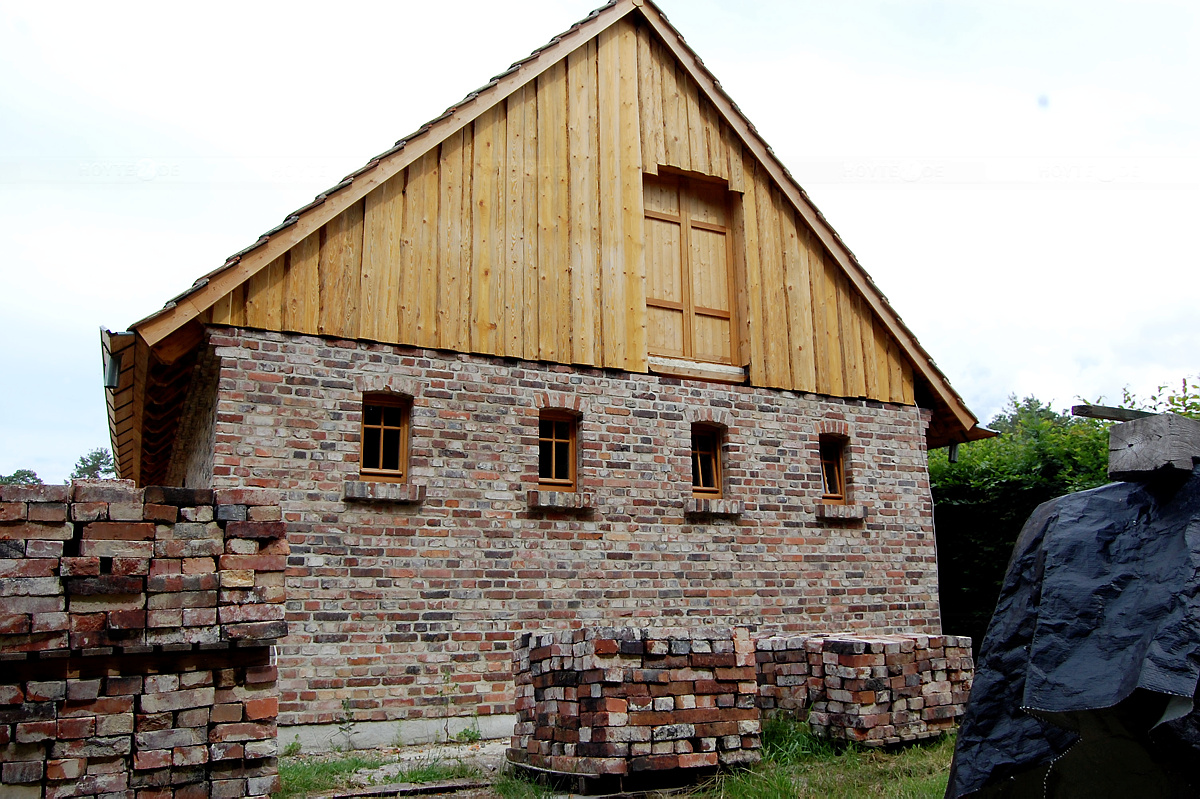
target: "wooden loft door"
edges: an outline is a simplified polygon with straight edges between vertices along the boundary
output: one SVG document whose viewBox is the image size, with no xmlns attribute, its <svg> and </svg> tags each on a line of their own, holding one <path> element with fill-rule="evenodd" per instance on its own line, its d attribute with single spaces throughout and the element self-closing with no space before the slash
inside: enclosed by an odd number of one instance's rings
<svg viewBox="0 0 1200 799">
<path fill-rule="evenodd" d="M 645 188 L 645 238 L 648 354 L 731 365 L 736 357 L 733 332 L 734 322 L 732 292 L 728 194 L 723 186 L 676 176 L 646 177 Z"/>
</svg>

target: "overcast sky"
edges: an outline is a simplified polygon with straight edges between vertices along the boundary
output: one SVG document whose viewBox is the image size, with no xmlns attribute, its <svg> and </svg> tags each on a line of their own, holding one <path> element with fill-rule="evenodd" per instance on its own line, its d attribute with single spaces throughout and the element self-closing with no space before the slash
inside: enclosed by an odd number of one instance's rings
<svg viewBox="0 0 1200 799">
<path fill-rule="evenodd" d="M 986 423 L 1015 392 L 1066 407 L 1077 397 L 1118 401 L 1125 385 L 1141 394 L 1198 372 L 1197 241 L 1200 215 L 1200 39 L 1194 2 L 739 2 L 662 0 L 661 6 L 845 240 L 975 413 Z M 268 3 L 0 3 L 0 434 L 0 474 L 31 467 L 47 482 L 64 480 L 83 451 L 108 444 L 98 329 L 125 330 L 348 173 L 588 13 L 600 0 L 512 2 Z"/>
</svg>

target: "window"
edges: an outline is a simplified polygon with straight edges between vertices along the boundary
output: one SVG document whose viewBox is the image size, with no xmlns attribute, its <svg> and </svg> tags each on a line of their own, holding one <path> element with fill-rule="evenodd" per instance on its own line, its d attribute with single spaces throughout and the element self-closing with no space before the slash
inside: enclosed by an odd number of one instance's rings
<svg viewBox="0 0 1200 799">
<path fill-rule="evenodd" d="M 410 403 L 403 398 L 392 395 L 365 395 L 363 399 L 362 426 L 362 452 L 360 470 L 362 480 L 401 482 L 407 480 Z"/>
<path fill-rule="evenodd" d="M 844 468 L 846 438 L 828 434 L 821 434 L 819 438 L 823 499 L 826 503 L 841 504 L 846 503 L 845 477 Z"/>
<path fill-rule="evenodd" d="M 698 497 L 718 498 L 722 496 L 721 461 L 720 457 L 721 439 L 721 429 L 712 426 L 697 424 L 692 427 L 691 443 L 693 496 Z"/>
<path fill-rule="evenodd" d="M 734 365 L 736 358 L 732 293 L 733 282 L 730 277 L 732 238 L 729 234 L 729 201 L 724 185 L 669 175 L 647 178 L 644 186 L 647 326 L 648 353 L 655 355 Z"/>
<path fill-rule="evenodd" d="M 577 418 L 563 412 L 544 412 L 539 418 L 539 488 L 544 490 L 572 492 L 576 490 L 576 458 Z"/>
</svg>

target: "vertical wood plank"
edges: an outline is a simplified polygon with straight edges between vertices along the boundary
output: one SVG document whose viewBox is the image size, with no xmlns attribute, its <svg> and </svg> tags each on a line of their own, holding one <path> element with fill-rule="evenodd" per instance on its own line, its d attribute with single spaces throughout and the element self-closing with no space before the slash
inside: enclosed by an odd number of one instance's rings
<svg viewBox="0 0 1200 799">
<path fill-rule="evenodd" d="M 359 281 L 361 265 L 364 202 L 358 201 L 324 225 L 319 260 L 321 309 L 319 326 L 321 334 L 354 338 L 358 336 L 359 328 L 358 302 L 361 292 Z"/>
<path fill-rule="evenodd" d="M 746 296 L 748 301 L 749 327 L 750 381 L 756 385 L 768 385 L 765 358 L 765 339 L 771 334 L 765 327 L 765 317 L 763 305 L 757 199 L 754 187 L 759 178 L 752 161 L 744 164 L 746 182 L 749 189 L 742 195 L 742 211 L 740 223 L 745 263 Z"/>
<path fill-rule="evenodd" d="M 503 313 L 501 353 L 511 357 L 522 357 L 524 349 L 523 341 L 524 321 L 522 316 L 524 304 L 524 251 L 523 204 L 527 199 L 524 192 L 524 164 L 525 137 L 523 104 L 526 88 L 522 86 L 507 98 L 504 124 L 506 128 L 505 186 L 505 240 L 504 295 L 507 303 Z"/>
<path fill-rule="evenodd" d="M 570 358 L 569 326 L 571 310 L 569 301 L 570 281 L 567 245 L 567 184 L 568 176 L 566 130 L 566 66 L 560 62 L 539 76 L 537 90 L 539 203 L 538 208 L 538 261 L 539 357 L 545 360 L 562 361 Z"/>
<path fill-rule="evenodd" d="M 284 285 L 285 301 L 283 312 L 283 326 L 285 330 L 316 335 L 319 331 L 319 261 L 320 235 L 319 231 L 310 235 L 294 246 L 287 254 Z"/>
<path fill-rule="evenodd" d="M 826 349 L 829 367 L 828 375 L 829 381 L 827 393 L 837 396 L 845 396 L 845 379 L 840 337 L 840 321 L 839 302 L 841 298 L 839 288 L 840 270 L 835 260 L 822 250 L 824 301 L 823 309 L 825 320 Z"/>
<path fill-rule="evenodd" d="M 677 70 L 677 79 L 685 105 L 688 151 L 692 170 L 708 174 L 712 173 L 704 130 L 704 120 L 699 107 L 699 88 L 695 81 L 688 75 L 680 64 Z"/>
<path fill-rule="evenodd" d="M 703 122 L 705 139 L 705 146 L 708 153 L 708 162 L 711 175 L 728 179 L 728 162 L 722 132 L 722 121 L 715 106 L 706 97 L 700 95 L 700 109 Z"/>
<path fill-rule="evenodd" d="M 246 326 L 246 284 L 240 284 L 230 292 L 230 309 L 229 324 L 233 326 Z"/>
<path fill-rule="evenodd" d="M 863 360 L 862 345 L 858 312 L 858 298 L 856 290 L 843 275 L 839 273 L 838 278 L 839 337 L 844 365 L 844 389 L 848 397 L 864 397 L 866 392 L 863 370 Z"/>
<path fill-rule="evenodd" d="M 537 99 L 535 89 L 531 84 L 524 90 L 524 101 L 516 111 L 510 102 L 510 115 L 520 114 L 524 131 L 522 228 L 523 232 L 524 283 L 522 317 L 522 339 L 523 357 L 532 360 L 538 357 L 540 342 L 538 300 L 540 283 L 538 258 L 539 248 L 539 234 L 538 223 L 540 206 L 538 172 L 538 144 Z"/>
<path fill-rule="evenodd" d="M 734 192 L 741 192 L 745 190 L 745 182 L 743 166 L 741 143 L 728 125 L 722 127 L 725 150 L 728 160 L 728 177 L 730 190 Z"/>
<path fill-rule="evenodd" d="M 858 297 L 858 307 L 859 333 L 862 349 L 862 367 L 865 389 L 865 396 L 872 399 L 878 399 L 880 394 L 878 374 L 876 368 L 877 362 L 873 320 L 874 314 L 865 298 Z"/>
<path fill-rule="evenodd" d="M 780 212 L 781 232 L 784 248 L 785 291 L 787 304 L 789 348 L 793 388 L 801 391 L 812 392 L 816 391 L 816 375 L 813 348 L 813 337 L 812 302 L 807 242 L 807 230 L 797 218 L 793 209 L 786 207 Z"/>
<path fill-rule="evenodd" d="M 598 96 L 599 186 L 599 215 L 601 239 L 600 268 L 602 279 L 602 362 L 605 367 L 624 368 L 627 344 L 624 333 L 625 283 L 622 273 L 624 261 L 624 236 L 619 184 L 622 175 L 620 167 L 620 143 L 621 139 L 619 77 L 619 47 L 616 30 L 609 28 L 601 32 L 598 38 Z"/>
<path fill-rule="evenodd" d="M 465 131 L 459 130 L 442 143 L 439 156 L 439 181 L 440 203 L 439 226 L 439 267 L 441 274 L 439 282 L 438 331 L 439 347 L 465 352 L 469 347 L 469 337 L 462 324 L 464 306 L 469 308 L 471 259 L 464 257 L 464 251 L 471 253 L 470 241 L 464 242 L 463 220 L 464 214 L 464 185 L 469 198 L 469 170 L 463 161 Z M 469 203 L 465 213 L 470 213 Z"/>
<path fill-rule="evenodd" d="M 230 325 L 231 314 L 232 293 L 228 293 L 218 299 L 211 309 L 211 315 L 212 323 L 218 325 Z"/>
<path fill-rule="evenodd" d="M 571 205 L 569 223 L 571 286 L 572 359 L 575 363 L 598 364 L 599 303 L 597 295 L 599 272 L 597 260 L 599 231 L 598 208 L 598 179 L 595 156 L 598 151 L 597 65 L 595 43 L 591 41 L 568 56 L 569 104 L 569 195 Z"/>
<path fill-rule="evenodd" d="M 416 345 L 424 347 L 437 347 L 437 308 L 439 272 L 438 268 L 439 196 L 439 168 L 436 149 L 421 158 L 426 164 L 425 185 L 421 195 L 423 202 L 416 234 L 418 283 L 417 288 L 417 320 Z"/>
<path fill-rule="evenodd" d="M 882 401 L 886 402 L 891 400 L 889 363 L 888 359 L 889 335 L 881 320 L 873 317 L 872 331 L 875 342 L 874 350 L 876 359 L 877 390 L 873 398 Z"/>
<path fill-rule="evenodd" d="M 680 76 L 686 80 L 686 74 L 678 76 L 674 59 L 661 45 L 658 49 L 662 81 L 665 161 L 668 165 L 683 169 L 691 169 L 687 128 L 686 106 L 684 102 L 678 80 Z"/>
<path fill-rule="evenodd" d="M 907 360 L 904 360 L 901 365 L 901 380 L 903 403 L 907 405 L 915 405 L 915 389 L 913 368 Z"/>
<path fill-rule="evenodd" d="M 904 404 L 903 377 L 905 362 L 900 351 L 900 345 L 895 339 L 889 338 L 888 345 L 889 398 L 892 403 Z"/>
<path fill-rule="evenodd" d="M 360 308 L 360 335 L 365 338 L 385 342 L 395 342 L 398 338 L 398 319 L 394 308 L 399 296 L 399 273 L 400 251 L 403 217 L 403 175 L 396 175 L 365 196 L 364 227 Z"/>
<path fill-rule="evenodd" d="M 828 343 L 832 340 L 827 329 L 828 323 L 826 283 L 826 273 L 822 248 L 816 237 L 810 235 L 807 241 L 810 272 L 810 286 L 813 303 L 813 345 L 817 392 L 831 395 L 833 382 L 831 375 L 833 365 Z"/>
<path fill-rule="evenodd" d="M 780 242 L 777 197 L 765 175 L 756 175 L 755 188 L 755 200 L 758 217 L 759 264 L 765 337 L 764 355 L 767 386 L 786 388 L 791 387 L 791 370 L 787 346 L 788 330 L 784 293 L 779 290 L 785 285 Z"/>
<path fill-rule="evenodd" d="M 644 172 L 657 175 L 659 164 L 665 161 L 664 152 L 662 109 L 661 70 L 654 48 L 655 43 L 647 27 L 641 26 L 637 29 L 638 45 L 638 70 L 639 110 L 643 151 L 642 158 Z"/>
<path fill-rule="evenodd" d="M 637 45 L 635 27 L 628 17 L 618 23 L 620 71 L 619 88 L 620 110 L 620 148 L 621 209 L 623 213 L 625 300 L 625 335 L 627 339 L 624 368 L 633 371 L 647 371 L 644 239 L 644 217 L 639 105 L 637 83 Z"/>
<path fill-rule="evenodd" d="M 258 328 L 266 328 L 267 308 L 268 300 L 269 264 L 267 268 L 262 269 L 252 275 L 245 281 L 246 291 L 246 318 L 248 326 Z"/>
<path fill-rule="evenodd" d="M 473 188 L 473 244 L 474 260 L 471 276 L 471 315 L 470 338 L 472 351 L 494 354 L 499 352 L 500 339 L 497 322 L 503 318 L 504 299 L 500 290 L 505 245 L 504 224 L 505 216 L 501 193 L 504 184 L 502 162 L 499 157 L 505 150 L 504 134 L 505 126 L 497 108 L 493 107 L 482 113 L 474 122 L 474 148 L 471 180 Z"/>
</svg>

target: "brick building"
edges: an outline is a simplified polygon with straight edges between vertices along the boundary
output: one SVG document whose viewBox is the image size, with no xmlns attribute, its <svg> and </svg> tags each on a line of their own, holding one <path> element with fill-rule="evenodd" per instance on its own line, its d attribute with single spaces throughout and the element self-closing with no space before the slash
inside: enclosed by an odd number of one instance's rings
<svg viewBox="0 0 1200 799">
<path fill-rule="evenodd" d="M 477 715 L 486 731 L 510 732 L 512 646 L 521 631 L 586 624 L 753 625 L 766 632 L 940 632 L 927 450 L 987 435 L 833 230 L 661 12 L 644 0 L 619 0 L 599 10 L 352 174 L 126 333 L 104 333 L 110 425 L 120 476 L 144 485 L 278 488 L 291 545 L 287 582 L 289 635 L 279 648 L 280 720 L 314 745 L 337 723 L 360 722 L 358 739 L 431 736 Z"/>
</svg>

